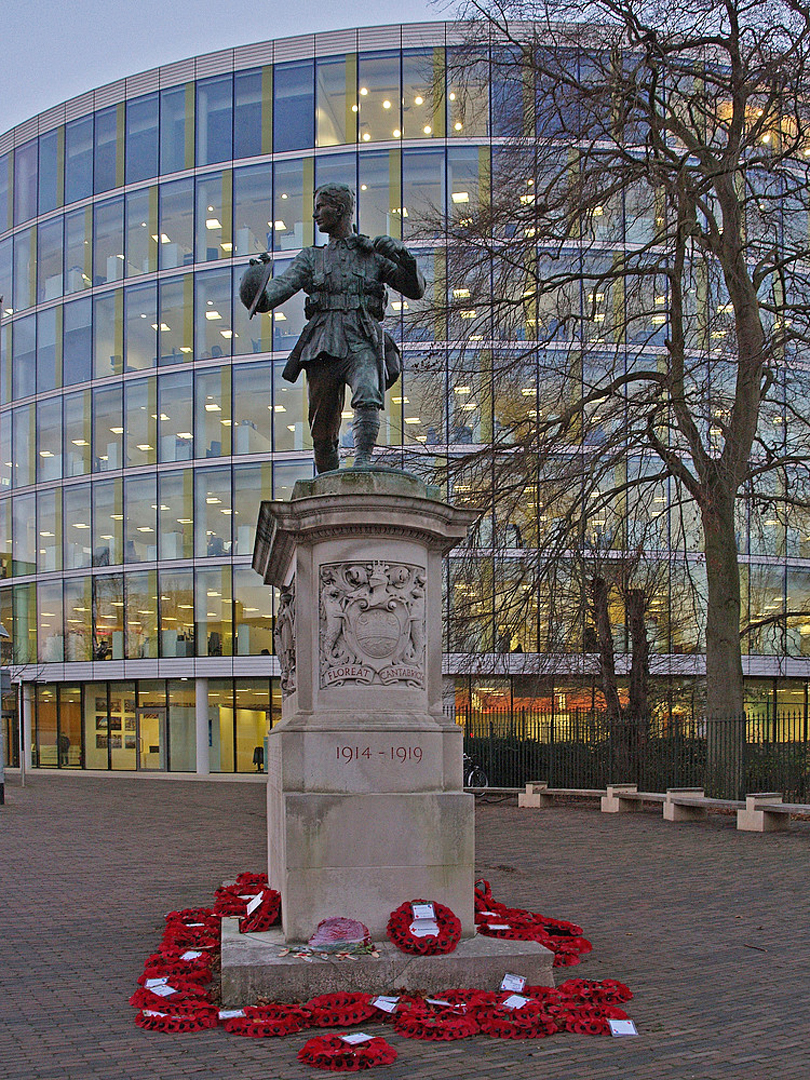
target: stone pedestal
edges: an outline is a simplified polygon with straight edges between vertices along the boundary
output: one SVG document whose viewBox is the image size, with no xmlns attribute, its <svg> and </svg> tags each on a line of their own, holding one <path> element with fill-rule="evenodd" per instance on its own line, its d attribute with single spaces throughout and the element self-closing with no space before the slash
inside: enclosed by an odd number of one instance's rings
<svg viewBox="0 0 810 1080">
<path fill-rule="evenodd" d="M 236 1008 L 255 1003 L 258 997 L 303 1001 L 318 994 L 342 992 L 390 993 L 399 994 L 402 990 L 434 995 L 452 987 L 473 987 L 496 992 L 506 972 L 521 974 L 531 986 L 553 986 L 553 953 L 536 942 L 505 940 L 481 936 L 463 939 L 452 953 L 436 956 L 413 956 L 403 953 L 387 941 L 377 942 L 378 957 L 363 955 L 350 962 L 316 956 L 305 961 L 288 954 L 283 932 L 276 928 L 267 932 L 239 934 L 237 918 L 223 918 L 222 923 L 222 946 L 221 997 L 223 1008 Z"/>
<path fill-rule="evenodd" d="M 441 689 L 442 607 L 441 556 L 462 540 L 478 514 L 442 503 L 415 477 L 389 469 L 332 472 L 295 485 L 291 502 L 262 502 L 253 565 L 266 581 L 282 590 L 276 621 L 276 649 L 282 668 L 282 720 L 270 733 L 267 764 L 269 876 L 271 886 L 281 893 L 285 940 L 306 941 L 322 918 L 339 915 L 360 919 L 378 940 L 384 937 L 389 912 L 404 901 L 419 897 L 448 905 L 461 919 L 464 935 L 473 935 L 474 822 L 472 796 L 463 793 L 461 728 L 443 716 Z"/>
</svg>

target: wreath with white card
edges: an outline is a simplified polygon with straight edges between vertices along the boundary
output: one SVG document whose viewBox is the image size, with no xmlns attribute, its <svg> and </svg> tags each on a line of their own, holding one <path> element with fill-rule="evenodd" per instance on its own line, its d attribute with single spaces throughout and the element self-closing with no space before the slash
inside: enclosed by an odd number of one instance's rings
<svg viewBox="0 0 810 1080">
<path fill-rule="evenodd" d="M 438 955 L 450 953 L 455 949 L 461 937 L 461 923 L 449 907 L 437 902 L 417 899 L 403 903 L 391 913 L 387 927 L 388 939 L 402 951 L 414 955 Z"/>
<path fill-rule="evenodd" d="M 334 1071 L 356 1071 L 395 1062 L 398 1052 L 383 1038 L 358 1033 L 350 1035 L 340 1035 L 332 1034 L 313 1038 L 307 1041 L 298 1054 L 299 1061 L 314 1067 Z"/>
</svg>

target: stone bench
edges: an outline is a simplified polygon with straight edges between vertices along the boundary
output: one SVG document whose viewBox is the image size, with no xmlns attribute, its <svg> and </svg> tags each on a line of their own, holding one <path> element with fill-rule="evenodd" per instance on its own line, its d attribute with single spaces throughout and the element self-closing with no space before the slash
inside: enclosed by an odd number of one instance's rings
<svg viewBox="0 0 810 1080">
<path fill-rule="evenodd" d="M 738 830 L 760 832 L 783 831 L 788 828 L 791 813 L 810 815 L 810 805 L 802 804 L 784 803 L 782 793 L 776 793 L 755 793 L 747 795 L 743 807 L 737 811 L 737 826 Z"/>
<path fill-rule="evenodd" d="M 606 794 L 601 797 L 601 812 L 606 813 L 617 813 L 636 812 L 642 810 L 644 802 L 656 802 L 663 803 L 666 797 L 663 793 L 651 792 L 638 792 L 636 784 L 616 784 L 607 786 Z"/>
<path fill-rule="evenodd" d="M 706 797 L 703 788 L 668 788 L 666 793 L 638 791 L 636 784 L 613 784 L 604 789 L 550 788 L 545 780 L 526 783 L 526 791 L 518 795 L 518 806 L 524 808 L 540 808 L 550 806 L 557 797 L 599 798 L 602 813 L 623 813 L 640 811 L 645 803 L 661 803 L 664 820 L 676 823 L 705 820 L 710 810 L 736 811 L 737 830 L 759 832 L 782 831 L 788 827 L 791 815 L 810 815 L 810 805 L 784 803 L 782 794 L 777 792 L 748 794 L 744 801 Z"/>
<path fill-rule="evenodd" d="M 527 783 L 525 792 L 518 794 L 518 807 L 523 808 L 542 808 L 551 806 L 555 798 L 563 796 L 568 796 L 584 798 L 602 798 L 606 793 L 604 789 L 549 788 L 546 781 L 533 781 Z"/>
<path fill-rule="evenodd" d="M 710 809 L 738 810 L 744 807 L 744 803 L 738 800 L 727 800 L 706 797 L 702 788 L 669 788 L 663 803 L 663 816 L 665 820 L 676 822 L 705 820 Z"/>
</svg>

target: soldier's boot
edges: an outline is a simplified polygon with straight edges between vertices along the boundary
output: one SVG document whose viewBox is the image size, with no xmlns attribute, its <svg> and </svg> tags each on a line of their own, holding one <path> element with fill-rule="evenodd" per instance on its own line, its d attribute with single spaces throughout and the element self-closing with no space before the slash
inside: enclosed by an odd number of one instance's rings
<svg viewBox="0 0 810 1080">
<path fill-rule="evenodd" d="M 314 452 L 316 472 L 318 474 L 330 471 L 336 471 L 339 467 L 339 451 L 337 442 L 314 442 Z"/>
<path fill-rule="evenodd" d="M 352 427 L 354 440 L 355 453 L 353 468 L 366 468 L 372 465 L 372 456 L 380 426 L 379 410 L 375 407 L 365 407 L 356 409 Z"/>
</svg>

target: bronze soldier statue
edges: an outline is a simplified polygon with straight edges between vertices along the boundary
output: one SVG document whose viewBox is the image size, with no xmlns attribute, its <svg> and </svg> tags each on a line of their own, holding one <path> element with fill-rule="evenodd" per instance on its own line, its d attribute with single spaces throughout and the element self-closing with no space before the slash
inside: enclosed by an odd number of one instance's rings
<svg viewBox="0 0 810 1080">
<path fill-rule="evenodd" d="M 284 273 L 270 281 L 269 254 L 251 260 L 240 284 L 240 299 L 252 313 L 271 311 L 302 289 L 307 294 L 305 313 L 308 320 L 283 370 L 283 379 L 295 383 L 303 367 L 307 374 L 308 414 L 318 474 L 339 468 L 338 438 L 346 385 L 351 386 L 355 454 L 354 467 L 369 467 L 380 426 L 379 412 L 384 408 L 384 393 L 401 374 L 401 358 L 396 344 L 381 326 L 388 300 L 388 285 L 412 300 L 423 297 L 426 285 L 414 258 L 402 242 L 386 235 L 370 238 L 353 231 L 354 194 L 346 184 L 329 183 L 316 190 L 313 217 L 320 230 L 329 236 L 329 244 L 303 249 Z"/>
</svg>

